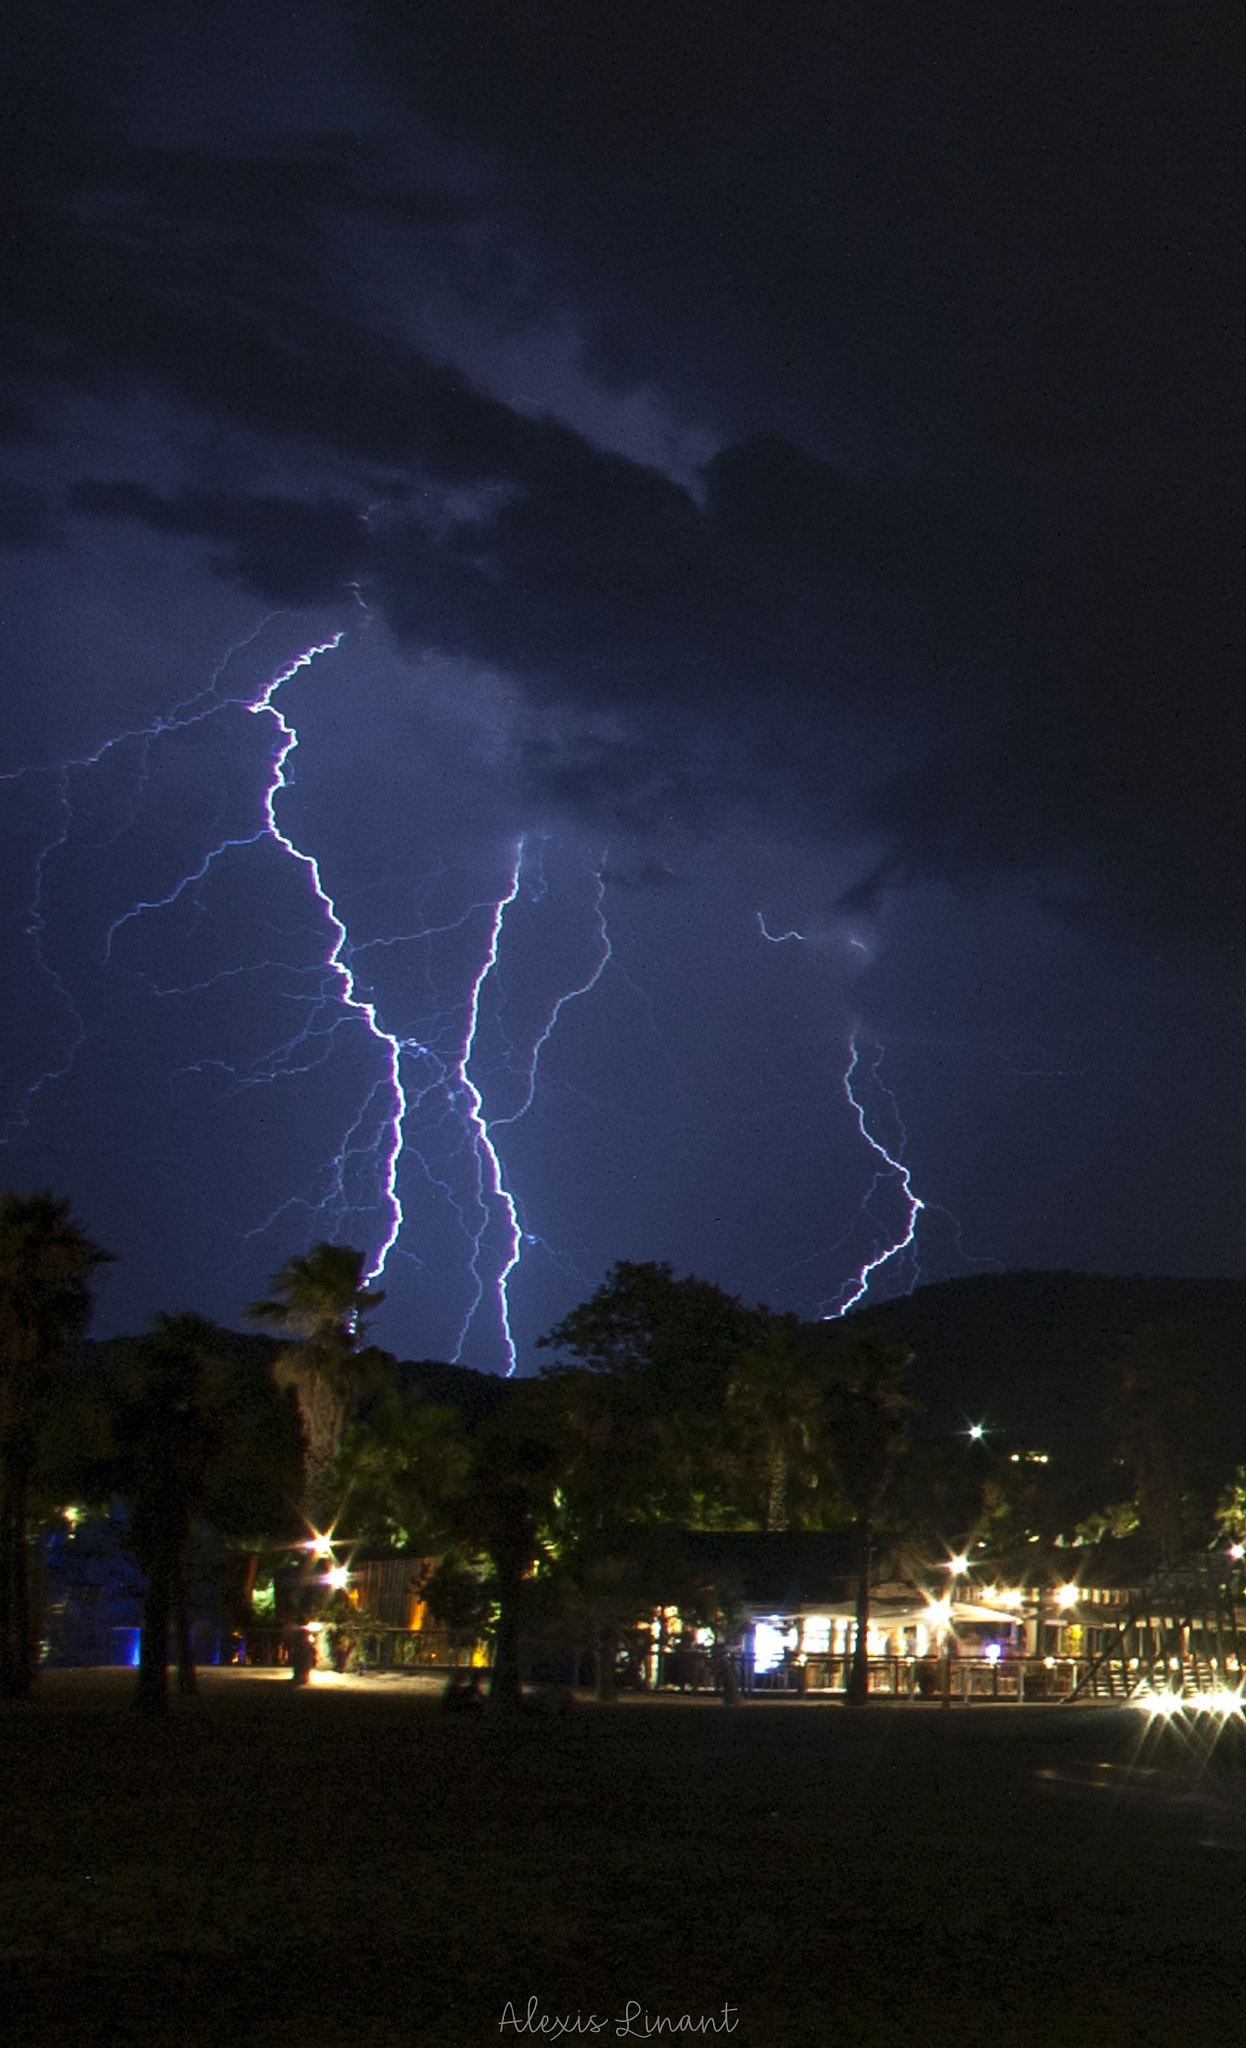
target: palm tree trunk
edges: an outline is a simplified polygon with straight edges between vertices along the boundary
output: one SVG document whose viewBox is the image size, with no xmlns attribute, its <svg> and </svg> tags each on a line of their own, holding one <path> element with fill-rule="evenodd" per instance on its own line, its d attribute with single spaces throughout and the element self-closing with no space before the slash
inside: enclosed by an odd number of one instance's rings
<svg viewBox="0 0 1246 2048">
<path fill-rule="evenodd" d="M 18 1688 L 18 1661 L 15 1655 L 14 1611 L 14 1581 L 17 1562 L 13 1537 L 14 1523 L 11 1480 L 6 1472 L 0 1492 L 0 1697 L 10 1699 L 20 1696 Z"/>
<path fill-rule="evenodd" d="M 868 1638 L 870 1609 L 870 1582 L 872 1566 L 872 1525 L 864 1518 L 861 1523 L 861 1553 L 856 1605 L 854 1650 L 846 1692 L 846 1703 L 854 1706 L 868 1704 L 869 1690 Z"/>
<path fill-rule="evenodd" d="M 519 1707 L 522 1696 L 519 1649 L 520 1645 L 519 1614 L 521 1580 L 520 1575 L 498 1571 L 498 1611 L 493 1643 L 493 1668 L 489 1691 L 490 1703 L 503 1707 Z"/>
<path fill-rule="evenodd" d="M 775 1533 L 786 1529 L 788 1525 L 787 1512 L 787 1461 L 782 1449 L 776 1447 L 771 1452 L 768 1462 L 768 1474 L 765 1525 L 767 1533 Z"/>
<path fill-rule="evenodd" d="M 177 1690 L 180 1695 L 195 1695 L 198 1690 L 190 1626 L 184 1569 L 179 1565 L 173 1597 L 173 1613 L 177 1658 Z"/>
<path fill-rule="evenodd" d="M 140 1658 L 135 1706 L 147 1718 L 162 1718 L 168 1713 L 168 1641 L 172 1604 L 172 1578 L 168 1556 L 157 1552 L 145 1559 L 147 1584 L 140 1634 Z"/>
<path fill-rule="evenodd" d="M 617 1622 L 604 1623 L 598 1632 L 596 1644 L 597 1681 L 596 1686 L 596 1698 L 603 1703 L 615 1703 L 618 1698 L 617 1665 L 619 1642 L 619 1632 Z"/>
<path fill-rule="evenodd" d="M 30 1460 L 22 1449 L 9 1445 L 0 1474 L 0 1698 L 28 1699 L 31 1689 L 30 1594 L 26 1534 Z"/>
</svg>

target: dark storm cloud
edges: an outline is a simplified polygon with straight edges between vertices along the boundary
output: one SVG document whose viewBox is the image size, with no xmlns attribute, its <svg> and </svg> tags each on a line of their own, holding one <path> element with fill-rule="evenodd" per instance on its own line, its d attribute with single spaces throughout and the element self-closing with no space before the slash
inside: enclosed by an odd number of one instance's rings
<svg viewBox="0 0 1246 2048">
<path fill-rule="evenodd" d="M 894 840 L 894 868 L 962 875 L 1068 858 L 1151 920 L 1223 931 L 1241 918 L 1244 857 L 1233 765 L 1240 752 L 1244 414 L 1238 9 L 1094 11 L 1054 23 L 1017 8 L 611 9 L 608 21 L 570 4 L 526 8 L 469 0 L 461 9 L 417 8 L 418 36 L 387 6 L 363 7 L 366 49 L 425 115 L 502 153 L 516 209 L 546 264 L 547 289 L 574 299 L 595 366 L 620 378 L 664 375 L 735 430 L 772 420 L 869 482 L 832 542 L 800 489 L 768 494 L 752 518 L 755 540 L 790 602 L 775 605 L 772 655 L 752 684 L 765 690 L 804 631 L 832 667 L 807 694 L 808 715 L 824 713 L 843 688 L 844 645 L 877 652 L 876 697 L 934 739 L 922 770 L 903 769 L 870 805 Z M 891 476 L 928 508 L 929 552 L 876 543 L 878 482 Z"/>
<path fill-rule="evenodd" d="M 212 542 L 226 572 L 278 604 L 332 597 L 354 580 L 400 634 L 502 669 L 560 717 L 536 721 L 518 763 L 534 797 L 600 823 L 709 825 L 735 809 L 835 836 L 863 823 L 884 836 L 888 850 L 873 879 L 875 889 L 932 875 L 963 882 L 1075 863 L 1093 887 L 1153 922 L 1203 929 L 1237 915 L 1241 866 L 1234 755 L 1221 750 L 1242 716 L 1233 691 L 1225 690 L 1220 728 L 1207 726 L 1207 676 L 1183 719 L 1184 671 L 1165 672 L 1133 616 L 1134 666 L 1120 645 L 1097 663 L 1058 604 L 1058 566 L 967 517 L 939 519 L 939 504 L 849 487 L 836 472 L 772 438 L 730 451 L 710 467 L 703 508 L 667 481 L 551 430 L 565 459 L 550 464 L 540 435 L 529 444 L 542 459 L 500 473 L 518 487 L 492 518 L 453 523 L 405 514 L 365 523 L 351 505 L 186 493 L 171 502 L 137 486 L 79 485 L 76 507 Z M 891 768 L 874 774 L 848 813 L 844 757 L 874 721 L 890 732 Z M 607 731 L 576 723 L 574 716 L 614 712 L 623 723 Z"/>
<path fill-rule="evenodd" d="M 225 572 L 277 604 L 298 605 L 344 595 L 358 561 L 358 521 L 348 508 L 324 502 L 315 505 L 258 497 L 231 500 L 201 492 L 184 493 L 172 502 L 141 485 L 81 483 L 70 492 L 70 508 L 98 517 L 135 520 L 156 532 L 226 543 L 228 551 L 221 564 Z"/>
<path fill-rule="evenodd" d="M 1191 15 L 1142 3 L 1123 20 L 1101 9 L 1047 23 L 1027 8 L 787 5 L 776 10 L 616 7 L 604 18 L 567 0 L 539 6 L 469 0 L 453 9 L 362 4 L 357 13 L 378 80 L 433 120 L 502 151 L 515 204 L 543 235 L 547 261 L 607 316 L 617 282 L 627 305 L 602 353 L 648 348 L 660 330 L 680 343 L 655 355 L 674 363 L 709 335 L 731 334 L 722 388 L 739 389 L 733 358 L 765 367 L 752 381 L 752 415 L 803 386 L 808 411 L 839 441 L 845 370 L 871 402 L 901 413 L 906 439 L 881 415 L 870 421 L 875 440 L 908 458 L 967 420 L 985 452 L 1032 455 L 1039 466 L 1113 446 L 1136 457 L 1142 428 L 1152 445 L 1241 416 L 1242 397 L 1228 312 L 1237 302 L 1239 11 L 1210 5 Z M 934 399 L 939 413 L 920 433 L 918 409 Z"/>
<path fill-rule="evenodd" d="M 520 737 L 520 769 L 536 796 L 590 817 L 707 822 L 742 808 L 784 830 L 871 828 L 884 847 L 869 888 L 931 875 L 965 883 L 1032 871 L 1096 908 L 1164 930 L 1223 935 L 1243 915 L 1246 834 L 1236 788 L 1241 747 L 1241 270 L 1234 254 L 1237 130 L 1220 12 L 1186 26 L 1140 9 L 1122 42 L 1100 16 L 1055 35 L 1010 10 L 786 9 L 778 14 L 458 5 L 349 11 L 377 90 L 488 155 L 491 182 L 467 195 L 397 187 L 382 154 L 337 135 L 208 149 L 139 148 L 118 133 L 80 75 L 17 100 L 15 258 L 8 296 L 14 417 L 66 393 L 106 399 L 154 390 L 225 428 L 265 437 L 326 478 L 302 500 L 264 488 L 153 490 L 149 483 L 80 483 L 74 508 L 204 540 L 222 572 L 282 604 L 334 597 L 353 581 L 404 638 L 502 669 L 540 714 Z M 727 444 L 708 466 L 700 503 L 672 481 L 483 393 L 354 304 L 325 255 L 344 222 L 361 247 L 396 220 L 417 239 L 423 284 L 455 277 L 465 297 L 514 289 L 514 318 L 570 310 L 595 373 L 705 407 Z M 504 485 L 489 513 L 447 513 L 447 486 Z"/>
<path fill-rule="evenodd" d="M 0 484 L 0 545 L 14 550 L 55 548 L 60 546 L 62 538 L 55 510 L 45 494 L 33 486 L 5 482 Z"/>
</svg>

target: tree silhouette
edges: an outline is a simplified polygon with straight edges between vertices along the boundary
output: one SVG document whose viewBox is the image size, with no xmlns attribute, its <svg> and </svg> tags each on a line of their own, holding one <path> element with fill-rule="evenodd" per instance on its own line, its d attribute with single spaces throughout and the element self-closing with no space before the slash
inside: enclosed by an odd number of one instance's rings
<svg viewBox="0 0 1246 2048">
<path fill-rule="evenodd" d="M 746 1351 L 761 1342 L 773 1319 L 766 1308 L 749 1308 L 712 1283 L 690 1276 L 676 1281 L 670 1265 L 617 1262 L 593 1296 L 537 1342 L 567 1355 L 542 1371 L 564 1413 L 559 1442 L 583 1471 L 591 1492 L 603 1478 L 615 1496 L 615 1519 L 651 1521 L 660 1517 L 691 1527 L 739 1520 L 724 1426 L 727 1391 Z"/>
<path fill-rule="evenodd" d="M 90 1275 L 113 1257 L 89 1239 L 71 1214 L 70 1204 L 46 1190 L 25 1198 L 8 1189 L 0 1198 L 0 1698 L 26 1698 L 33 1680 L 27 1523 L 39 1428 L 66 1344 L 86 1330 L 91 1311 Z"/>
<path fill-rule="evenodd" d="M 901 1389 L 900 1379 L 912 1363 L 912 1354 L 900 1346 L 885 1346 L 867 1335 L 851 1341 L 834 1359 L 834 1379 L 827 1396 L 827 1428 L 836 1481 L 859 1532 L 860 1546 L 853 1660 L 846 1693 L 848 1704 L 862 1705 L 868 1702 L 868 1641 L 871 1573 L 876 1525 L 888 1493 L 898 1459 L 905 1446 L 908 1414 L 917 1406 Z"/>
<path fill-rule="evenodd" d="M 337 1527 L 348 1529 L 351 1537 L 430 1555 L 442 1552 L 453 1539 L 458 1505 L 472 1470 L 472 1448 L 458 1409 L 429 1401 L 416 1387 L 389 1391 L 365 1420 L 352 1423 L 346 1433 L 335 1469 L 345 1503 Z"/>
<path fill-rule="evenodd" d="M 584 1370 L 625 1378 L 642 1371 L 648 1376 L 648 1404 L 657 1412 L 674 1408 L 718 1410 L 741 1353 L 760 1338 L 770 1318 L 767 1309 L 749 1308 L 714 1284 L 690 1275 L 677 1281 L 669 1264 L 616 1262 L 594 1294 L 537 1341 L 538 1345 L 570 1354 Z"/>
<path fill-rule="evenodd" d="M 828 1436 L 829 1361 L 818 1332 L 803 1328 L 795 1317 L 775 1318 L 756 1344 L 742 1354 L 726 1390 L 729 1439 L 745 1489 L 766 1532 L 778 1532 L 794 1526 L 817 1527 L 839 1507 L 833 1482 L 835 1467 Z"/>
<path fill-rule="evenodd" d="M 1143 1534 L 1150 1540 L 1164 1563 L 1171 1563 L 1189 1543 L 1189 1496 L 1196 1478 L 1208 1463 L 1214 1441 L 1215 1416 L 1202 1382 L 1204 1364 L 1194 1339 L 1183 1329 L 1143 1326 L 1134 1333 L 1116 1363 L 1107 1415 L 1113 1459 L 1129 1474 Z"/>
<path fill-rule="evenodd" d="M 490 1702 L 507 1710 L 518 1706 L 521 1698 L 520 1639 L 526 1583 L 543 1550 L 543 1536 L 554 1501 L 557 1479 L 553 1449 L 531 1406 L 537 1382 L 516 1382 L 510 1399 L 476 1429 L 471 1438 L 472 1464 L 455 1509 L 460 1539 L 466 1549 L 486 1553 L 493 1567 L 492 1590 L 496 1606 Z"/>
</svg>

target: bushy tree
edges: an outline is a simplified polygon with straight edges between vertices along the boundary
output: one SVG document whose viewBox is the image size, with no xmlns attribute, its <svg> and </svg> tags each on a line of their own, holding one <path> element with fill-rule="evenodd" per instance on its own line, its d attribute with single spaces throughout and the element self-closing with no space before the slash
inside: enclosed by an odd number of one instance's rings
<svg viewBox="0 0 1246 2048">
<path fill-rule="evenodd" d="M 335 1491 L 342 1504 L 337 1525 L 341 1534 L 432 1555 L 453 1541 L 460 1502 L 472 1469 L 472 1447 L 461 1416 L 456 1409 L 429 1401 L 417 1388 L 390 1389 L 367 1416 L 348 1427 L 335 1468 Z"/>
<path fill-rule="evenodd" d="M 802 1325 L 794 1316 L 772 1317 L 756 1342 L 740 1356 L 728 1384 L 725 1413 L 727 1454 L 737 1485 L 737 1504 L 767 1531 L 819 1527 L 843 1520 L 843 1502 L 835 1484 L 835 1464 L 828 1431 L 835 1366 L 821 1326 Z"/>
<path fill-rule="evenodd" d="M 555 1452 L 533 1403 L 533 1382 L 517 1382 L 511 1399 L 472 1432 L 472 1460 L 454 1508 L 460 1544 L 468 1552 L 485 1553 L 492 1566 L 490 1588 L 495 1608 L 491 1702 L 506 1709 L 518 1706 L 521 1697 L 520 1646 L 527 1583 L 545 1551 L 545 1537 L 558 1488 Z"/>
<path fill-rule="evenodd" d="M 719 1410 L 741 1354 L 761 1337 L 770 1318 L 767 1309 L 749 1308 L 714 1284 L 691 1275 L 676 1281 L 670 1264 L 616 1262 L 591 1298 L 538 1340 L 538 1344 L 568 1355 L 579 1368 L 623 1382 L 643 1372 L 647 1385 L 647 1403 L 656 1410 Z"/>
<path fill-rule="evenodd" d="M 1184 1549 L 1201 1540 L 1209 1502 L 1197 1502 L 1198 1482 L 1214 1456 L 1214 1410 L 1203 1385 L 1203 1362 L 1193 1338 L 1183 1329 L 1145 1326 L 1134 1333 L 1115 1365 L 1107 1417 L 1113 1458 L 1130 1480 L 1142 1531 L 1163 1563 L 1173 1562 Z"/>
<path fill-rule="evenodd" d="M 715 1285 L 690 1275 L 677 1281 L 670 1265 L 618 1262 L 591 1298 L 538 1341 L 564 1355 L 543 1369 L 542 1379 L 555 1382 L 550 1412 L 556 1412 L 558 1440 L 570 1483 L 612 1498 L 614 1519 L 626 1523 L 668 1520 L 690 1527 L 738 1523 L 738 1470 L 732 1464 L 725 1428 L 728 1390 L 746 1354 L 763 1341 L 773 1320 L 766 1308 L 750 1308 Z"/>
<path fill-rule="evenodd" d="M 1214 1514 L 1215 1524 L 1221 1535 L 1233 1544 L 1242 1545 L 1246 1540 L 1246 1468 L 1238 1464 L 1233 1478 L 1222 1489 L 1217 1499 Z"/>
</svg>

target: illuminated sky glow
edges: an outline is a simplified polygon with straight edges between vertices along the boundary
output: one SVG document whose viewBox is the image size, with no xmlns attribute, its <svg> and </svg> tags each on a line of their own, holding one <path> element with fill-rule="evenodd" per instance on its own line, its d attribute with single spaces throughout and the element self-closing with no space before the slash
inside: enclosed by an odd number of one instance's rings
<svg viewBox="0 0 1246 2048">
<path fill-rule="evenodd" d="M 1072 21 L 1037 48 L 1015 22 L 984 40 L 959 16 L 883 34 L 877 8 L 708 29 L 666 39 L 642 17 L 465 1 L 451 10 L 311 2 L 298 27 L 224 0 L 209 27 L 153 6 L 19 5 L 7 19 L 17 199 L 1 425 L 6 706 L 0 758 L 5 1005 L 0 1022 L 0 1175 L 65 1193 L 119 1259 L 103 1286 L 101 1330 L 190 1306 L 232 1323 L 286 1257 L 323 1235 L 363 1245 L 389 1294 L 374 1334 L 398 1352 L 530 1371 L 536 1337 L 623 1259 L 659 1259 L 810 1317 L 950 1275 L 1025 1266 L 1179 1273 L 1246 1272 L 1237 1187 L 1246 1096 L 1246 812 L 1241 804 L 1240 411 L 1237 115 L 1211 17 L 1201 41 L 1142 7 L 1126 43 Z"/>
</svg>

